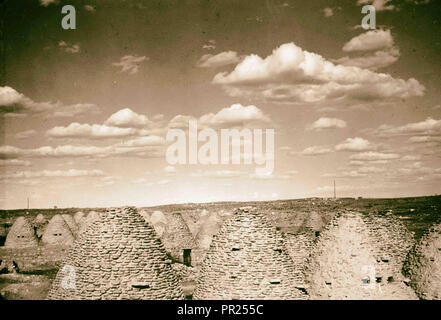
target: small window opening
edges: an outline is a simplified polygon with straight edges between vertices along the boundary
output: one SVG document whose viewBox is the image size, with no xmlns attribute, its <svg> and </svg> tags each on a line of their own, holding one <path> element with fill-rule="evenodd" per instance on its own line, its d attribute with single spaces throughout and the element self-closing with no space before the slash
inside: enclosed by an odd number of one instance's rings
<svg viewBox="0 0 441 320">
<path fill-rule="evenodd" d="M 191 266 L 191 249 L 185 249 L 183 250 L 183 254 L 184 264 L 187 266 Z"/>
</svg>

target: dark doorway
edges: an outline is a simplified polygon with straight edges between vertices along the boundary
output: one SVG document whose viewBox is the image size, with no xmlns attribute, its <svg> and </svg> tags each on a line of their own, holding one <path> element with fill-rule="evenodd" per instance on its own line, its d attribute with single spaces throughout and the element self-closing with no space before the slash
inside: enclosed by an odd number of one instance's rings
<svg viewBox="0 0 441 320">
<path fill-rule="evenodd" d="M 184 249 L 183 252 L 183 256 L 184 264 L 188 266 L 191 266 L 191 249 Z"/>
</svg>

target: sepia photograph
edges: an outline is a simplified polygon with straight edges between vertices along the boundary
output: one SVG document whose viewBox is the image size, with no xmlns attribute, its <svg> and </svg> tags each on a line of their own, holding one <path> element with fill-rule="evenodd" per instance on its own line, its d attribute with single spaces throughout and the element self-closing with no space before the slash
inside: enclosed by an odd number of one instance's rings
<svg viewBox="0 0 441 320">
<path fill-rule="evenodd" d="M 6 307 L 13 300 L 168 300 L 170 314 L 180 317 L 271 316 L 271 301 L 340 300 L 441 300 L 441 0 L 1 0 L 0 9 L 0 299 Z"/>
</svg>

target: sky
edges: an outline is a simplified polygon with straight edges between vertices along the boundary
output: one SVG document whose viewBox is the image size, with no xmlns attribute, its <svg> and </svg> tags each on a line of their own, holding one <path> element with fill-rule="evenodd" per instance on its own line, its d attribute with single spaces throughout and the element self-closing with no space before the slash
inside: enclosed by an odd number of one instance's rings
<svg viewBox="0 0 441 320">
<path fill-rule="evenodd" d="M 31 208 L 68 207 L 103 207 L 129 205 L 142 206 L 194 202 L 271 200 L 311 197 L 333 197 L 333 180 L 339 197 L 401 197 L 439 194 L 441 189 L 441 36 L 441 8 L 439 0 L 341 0 L 337 1 L 251 0 L 187 0 L 120 0 L 5 0 L 2 5 L 3 27 L 0 98 L 0 209 L 25 208 L 29 197 Z M 257 163 L 244 164 L 244 159 L 253 155 L 244 153 L 239 164 L 169 164 L 165 153 L 172 143 L 165 138 L 170 130 L 181 129 L 188 139 L 188 120 L 197 121 L 199 129 L 211 129 L 220 136 L 221 129 L 274 129 L 274 170 L 267 174 L 256 174 Z M 376 9 L 376 29 L 363 30 L 361 7 L 372 4 Z M 67 4 L 73 5 L 76 12 L 76 29 L 63 30 L 61 8 Z"/>
</svg>

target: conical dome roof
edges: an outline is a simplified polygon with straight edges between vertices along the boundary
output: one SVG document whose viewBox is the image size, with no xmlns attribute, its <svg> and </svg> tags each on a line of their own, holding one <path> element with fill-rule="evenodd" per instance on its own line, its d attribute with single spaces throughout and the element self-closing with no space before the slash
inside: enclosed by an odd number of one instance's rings
<svg viewBox="0 0 441 320">
<path fill-rule="evenodd" d="M 133 208 L 116 208 L 109 209 L 90 225 L 84 233 L 80 234 L 70 251 L 54 281 L 48 297 L 50 299 L 183 299 L 182 289 L 171 267 L 162 243 L 154 231 Z M 69 282 L 64 280 L 68 274 L 74 281 Z"/>
<path fill-rule="evenodd" d="M 305 220 L 304 223 L 304 228 L 311 231 L 315 232 L 319 232 L 324 228 L 325 224 L 321 216 L 316 211 L 312 211 L 307 215 Z"/>
<path fill-rule="evenodd" d="M 296 286 L 299 287 L 305 288 L 305 283 L 304 270 L 306 265 L 307 259 L 312 250 L 314 243 L 314 239 L 312 235 L 307 233 L 284 233 L 284 240 L 287 251 L 293 261 L 294 271 L 295 269 Z"/>
<path fill-rule="evenodd" d="M 213 237 L 220 229 L 222 225 L 222 220 L 214 210 L 212 213 L 203 216 L 200 228 L 196 236 L 195 241 L 199 249 L 209 250 L 210 245 Z"/>
<path fill-rule="evenodd" d="M 82 225 L 83 221 L 85 218 L 84 212 L 80 211 L 79 211 L 75 213 L 73 218 L 74 218 L 75 223 L 80 227 Z"/>
<path fill-rule="evenodd" d="M 180 213 L 171 213 L 167 218 L 167 224 L 164 232 L 161 238 L 164 244 L 165 248 L 169 251 L 176 249 L 191 249 L 195 247 L 195 242 L 191 233 L 185 221 L 182 217 Z"/>
<path fill-rule="evenodd" d="M 24 217 L 18 217 L 13 224 L 6 238 L 5 247 L 17 248 L 26 247 L 30 247 L 37 246 L 38 242 L 31 225 L 28 220 Z"/>
<path fill-rule="evenodd" d="M 433 299 L 437 300 L 441 299 L 441 223 L 432 227 L 419 241 L 412 249 L 409 253 L 408 259 L 405 263 L 404 269 L 411 279 L 411 284 L 420 298 L 425 299 Z"/>
<path fill-rule="evenodd" d="M 90 211 L 84 219 L 83 217 L 81 224 L 79 228 L 78 234 L 83 233 L 95 220 L 99 219 L 99 213 L 95 211 Z"/>
<path fill-rule="evenodd" d="M 44 215 L 40 213 L 40 214 L 37 215 L 32 224 L 34 228 L 36 236 L 39 238 L 41 238 L 44 233 L 46 227 L 48 223 L 48 221 Z"/>
<path fill-rule="evenodd" d="M 214 237 L 209 250 L 202 265 L 193 299 L 304 299 L 308 297 L 296 287 L 295 270 L 291 259 L 286 251 L 282 237 L 268 222 L 263 215 L 253 210 L 245 209 L 238 209 L 233 216 L 224 223 L 218 234 Z"/>
<path fill-rule="evenodd" d="M 62 216 L 69 228 L 74 236 L 75 237 L 76 237 L 79 231 L 79 228 L 74 219 L 70 214 L 63 214 Z"/>
<path fill-rule="evenodd" d="M 166 228 L 167 222 L 166 216 L 160 211 L 154 211 L 150 217 L 149 221 L 150 223 L 153 227 L 159 237 L 163 237 L 162 236 Z"/>
<path fill-rule="evenodd" d="M 46 228 L 41 240 L 43 244 L 48 245 L 68 245 L 74 242 L 74 236 L 72 232 L 67 224 L 61 215 L 58 214 L 53 216 Z"/>
<path fill-rule="evenodd" d="M 384 268 L 381 264 L 386 262 L 377 259 L 378 254 L 384 251 L 379 246 L 378 239 L 374 238 L 370 224 L 362 214 L 351 212 L 346 212 L 335 216 L 331 222 L 321 234 L 308 260 L 306 272 L 309 294 L 312 299 L 415 299 L 416 297 L 412 290 L 399 280 L 401 278 L 399 270 L 395 270 L 392 279 L 385 279 L 382 272 Z M 400 239 L 390 239 L 396 241 Z"/>
</svg>

